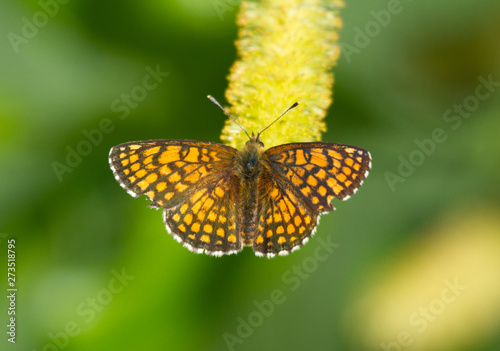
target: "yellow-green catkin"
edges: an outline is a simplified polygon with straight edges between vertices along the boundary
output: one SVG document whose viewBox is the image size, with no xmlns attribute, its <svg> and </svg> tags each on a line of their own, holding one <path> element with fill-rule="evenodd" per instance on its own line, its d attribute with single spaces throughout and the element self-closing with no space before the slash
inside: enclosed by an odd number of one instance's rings
<svg viewBox="0 0 500 351">
<path fill-rule="evenodd" d="M 301 104 L 267 130 L 261 138 L 267 147 L 293 142 L 319 141 L 326 127 L 323 120 L 332 101 L 333 76 L 332 69 L 340 54 L 340 48 L 337 44 L 339 30 L 342 24 L 338 13 L 343 4 L 342 0 L 263 0 L 259 1 L 242 1 L 238 17 L 239 35 L 236 43 L 239 57 L 231 69 L 226 97 L 230 105 L 229 111 L 249 133 L 257 133 L 267 126 L 296 101 Z M 249 139 L 244 133 L 232 120 L 227 120 L 220 138 L 227 144 L 239 148 Z"/>
</svg>

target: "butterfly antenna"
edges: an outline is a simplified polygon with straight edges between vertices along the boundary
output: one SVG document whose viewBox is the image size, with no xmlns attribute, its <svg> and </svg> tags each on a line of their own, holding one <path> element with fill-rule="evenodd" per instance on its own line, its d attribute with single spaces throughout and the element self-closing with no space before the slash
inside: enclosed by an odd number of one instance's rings
<svg viewBox="0 0 500 351">
<path fill-rule="evenodd" d="M 292 109 L 298 106 L 299 104 L 300 103 L 296 102 L 291 106 L 276 119 L 270 124 L 257 134 L 260 135 L 264 132 L 264 131 L 270 127 L 280 119 L 288 112 Z"/>
<path fill-rule="evenodd" d="M 250 140 L 251 138 L 247 131 L 231 116 L 221 105 L 217 100 L 210 95 L 208 95 L 207 98 L 209 99 L 215 104 L 222 109 L 224 113 L 232 119 L 245 133 L 248 137 Z"/>
</svg>

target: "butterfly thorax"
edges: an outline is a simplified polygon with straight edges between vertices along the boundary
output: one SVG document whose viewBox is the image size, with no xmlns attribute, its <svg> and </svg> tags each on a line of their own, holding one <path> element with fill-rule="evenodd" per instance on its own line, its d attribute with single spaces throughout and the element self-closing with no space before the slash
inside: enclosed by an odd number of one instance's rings
<svg viewBox="0 0 500 351">
<path fill-rule="evenodd" d="M 240 191 L 239 195 L 242 206 L 240 208 L 239 215 L 242 220 L 242 225 L 241 232 L 244 245 L 252 245 L 255 233 L 257 231 L 258 219 L 258 204 L 256 200 L 259 196 L 258 191 L 258 180 L 263 169 L 262 160 L 261 156 L 264 150 L 264 145 L 260 140 L 260 135 L 253 135 L 253 133 L 251 138 L 238 153 L 236 161 L 236 172 L 240 180 Z"/>
</svg>

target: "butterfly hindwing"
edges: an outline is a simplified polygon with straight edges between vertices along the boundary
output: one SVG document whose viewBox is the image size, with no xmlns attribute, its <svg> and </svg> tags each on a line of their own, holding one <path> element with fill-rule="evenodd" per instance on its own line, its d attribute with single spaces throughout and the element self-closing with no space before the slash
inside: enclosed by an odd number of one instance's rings
<svg viewBox="0 0 500 351">
<path fill-rule="evenodd" d="M 318 215 L 302 205 L 291 190 L 277 177 L 273 177 L 269 171 L 265 170 L 261 176 L 259 183 L 259 192 L 264 194 L 260 199 L 260 211 L 258 229 L 254 239 L 253 248 L 256 255 L 263 256 L 272 257 L 277 254 L 281 255 L 285 255 L 297 249 L 305 243 L 314 231 L 317 224 L 317 219 Z"/>
<path fill-rule="evenodd" d="M 209 254 L 219 256 L 239 252 L 242 248 L 242 241 L 240 233 L 240 225 L 237 215 L 236 205 L 239 188 L 239 180 L 229 172 L 225 176 L 215 179 L 196 191 L 185 201 L 175 207 L 164 210 L 164 220 L 168 230 L 176 239 L 193 251 L 199 253 L 204 251 Z"/>
</svg>

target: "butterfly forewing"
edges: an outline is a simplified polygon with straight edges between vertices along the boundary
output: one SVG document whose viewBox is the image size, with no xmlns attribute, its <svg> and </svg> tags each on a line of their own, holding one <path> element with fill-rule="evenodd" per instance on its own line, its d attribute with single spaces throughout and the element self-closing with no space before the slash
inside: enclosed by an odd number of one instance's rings
<svg viewBox="0 0 500 351">
<path fill-rule="evenodd" d="M 366 150 L 354 146 L 330 143 L 316 142 L 318 143 L 301 143 L 287 144 L 274 147 L 266 151 L 264 156 L 274 177 L 278 177 L 288 184 L 307 207 L 316 212 L 322 212 L 332 210 L 331 200 L 336 197 L 342 200 L 348 199 L 359 187 L 368 174 L 371 166 L 371 156 Z"/>
<path fill-rule="evenodd" d="M 221 144 L 184 140 L 152 140 L 121 144 L 111 149 L 109 159 L 116 179 L 132 196 L 137 197 L 144 194 L 153 201 L 151 205 L 155 207 L 169 208 L 181 202 L 194 191 L 213 179 L 222 175 L 221 170 L 227 169 L 233 161 L 237 150 Z"/>
</svg>

